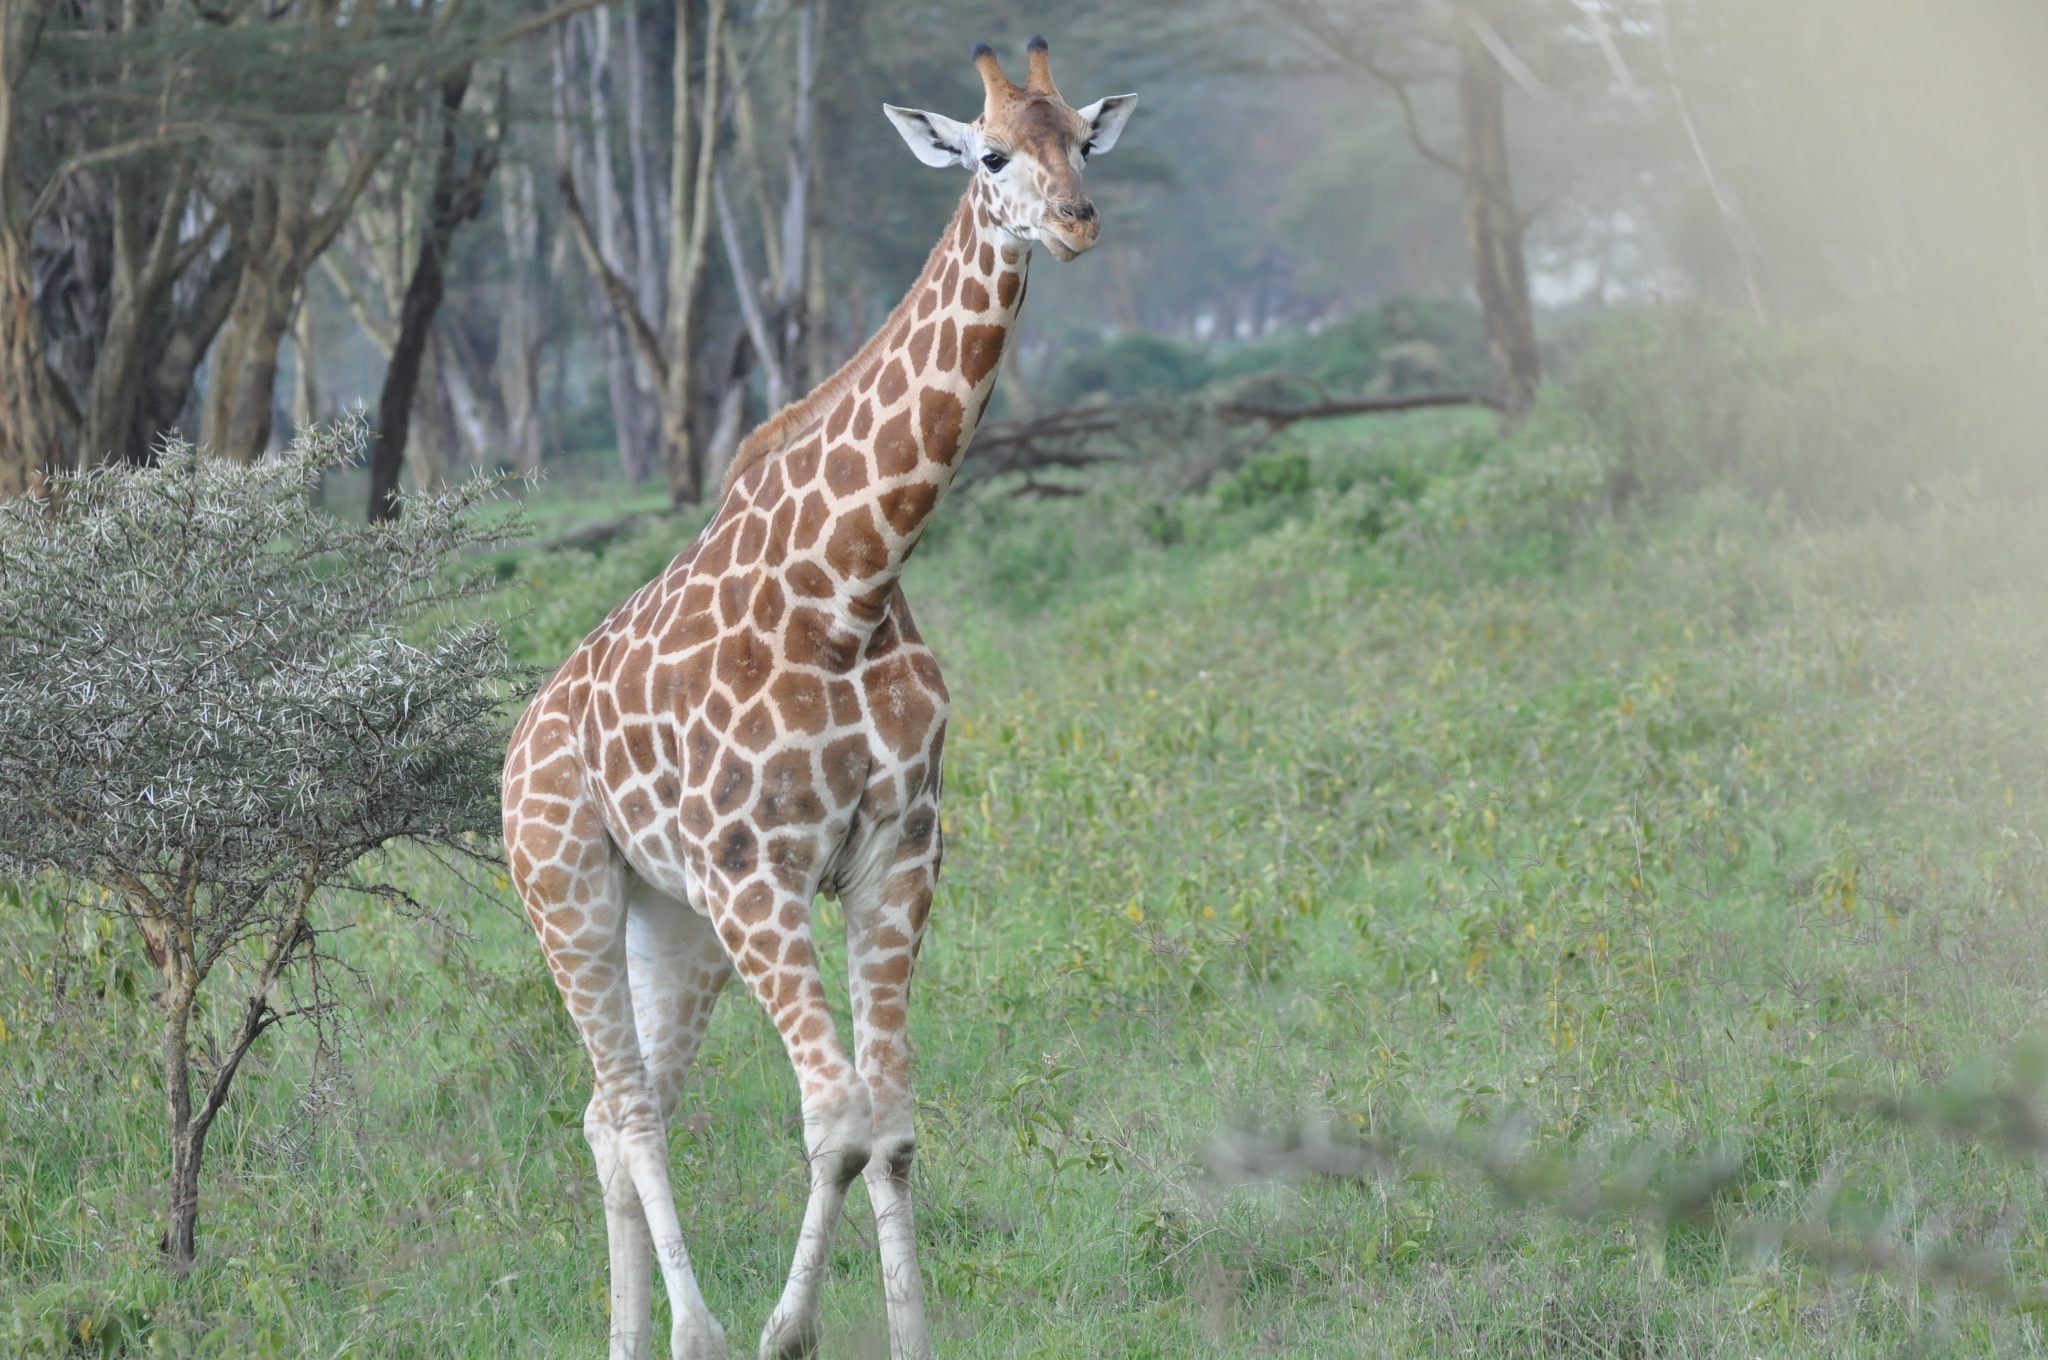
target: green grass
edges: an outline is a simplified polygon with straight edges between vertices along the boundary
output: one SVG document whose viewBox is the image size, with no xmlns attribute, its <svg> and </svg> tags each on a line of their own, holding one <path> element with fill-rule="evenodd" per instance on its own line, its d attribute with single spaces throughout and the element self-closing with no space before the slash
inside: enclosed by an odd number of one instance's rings
<svg viewBox="0 0 2048 1360">
<path fill-rule="evenodd" d="M 1555 420 L 1510 441 L 1453 417 L 1305 430 L 1204 492 L 1177 495 L 1138 474 L 1076 500 L 952 502 L 906 584 L 951 683 L 946 873 L 912 1006 L 921 1110 L 919 1241 L 945 1356 L 1811 1355 L 2030 1354 L 2048 1347 L 2037 1317 L 1896 1269 L 1861 1273 L 1724 1232 L 1735 1219 L 1803 1220 L 1851 1241 L 1999 1247 L 1998 1268 L 2024 1289 L 2048 1278 L 2048 1201 L 2036 1168 L 1986 1134 L 1949 1138 L 1839 1097 L 1991 1082 L 2043 1015 L 2048 875 L 2048 509 L 1972 499 L 1854 524 L 1806 523 L 1715 487 L 1649 508 L 1610 509 L 1603 460 Z M 408 862 L 400 870 L 461 932 L 400 920 L 379 904 L 335 903 L 357 1003 L 325 1049 L 303 1030 L 268 1037 L 209 1147 L 199 1272 L 174 1285 L 156 1272 L 161 1123 L 141 955 L 126 935 L 35 889 L 0 911 L 0 1109 L 0 1349 L 127 1324 L 165 1355 L 600 1355 L 604 1330 L 603 1220 L 579 1126 L 588 1070 L 503 883 Z M 749 1354 L 793 1248 L 804 1186 L 796 1096 L 770 1026 L 737 989 L 721 1008 L 671 1139 L 684 1227 L 713 1309 Z M 1591 1176 L 1649 1148 L 1680 1162 L 1714 1146 L 1736 1149 L 1742 1170 L 1710 1226 L 1566 1215 L 1500 1198 L 1454 1160 L 1370 1180 L 1237 1184 L 1211 1170 L 1219 1135 L 1312 1126 L 1400 1141 L 1519 1138 Z M 533 553 L 507 567 L 522 648 L 549 661 L 679 546 L 688 528 L 663 520 L 602 553 Z M 827 1292 L 828 1355 L 885 1354 L 871 1221 L 856 1189 Z"/>
</svg>

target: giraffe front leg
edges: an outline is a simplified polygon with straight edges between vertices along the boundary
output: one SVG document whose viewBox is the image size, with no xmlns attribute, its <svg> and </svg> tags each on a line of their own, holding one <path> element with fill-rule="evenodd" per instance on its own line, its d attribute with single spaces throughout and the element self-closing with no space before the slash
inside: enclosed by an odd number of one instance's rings
<svg viewBox="0 0 2048 1360">
<path fill-rule="evenodd" d="M 858 1068 L 870 1091 L 874 1109 L 873 1154 L 864 1174 L 875 1215 L 892 1360 L 930 1360 L 931 1351 L 917 1254 L 910 1182 L 916 1143 L 907 1023 L 908 987 L 936 881 L 938 849 L 936 798 L 921 800 L 904 816 L 897 856 L 883 884 L 852 887 L 844 894 L 848 934 L 848 963 Z"/>
<path fill-rule="evenodd" d="M 595 1161 L 605 1213 L 609 1262 L 609 1360 L 650 1360 L 652 1339 L 651 1278 L 653 1244 L 639 1196 L 603 1101 L 594 1095 L 586 1110 L 583 1129 Z"/>
<path fill-rule="evenodd" d="M 827 1008 L 810 929 L 809 896 L 756 881 L 713 909 L 719 932 L 737 972 L 769 1013 L 781 1036 L 800 1085 L 810 1188 L 791 1271 L 782 1295 L 765 1328 L 759 1353 L 763 1360 L 783 1360 L 816 1354 L 821 1336 L 821 1291 L 829 1263 L 830 1248 L 850 1183 L 868 1163 L 872 1132 L 872 1107 L 865 1083 L 843 1050 Z"/>
</svg>

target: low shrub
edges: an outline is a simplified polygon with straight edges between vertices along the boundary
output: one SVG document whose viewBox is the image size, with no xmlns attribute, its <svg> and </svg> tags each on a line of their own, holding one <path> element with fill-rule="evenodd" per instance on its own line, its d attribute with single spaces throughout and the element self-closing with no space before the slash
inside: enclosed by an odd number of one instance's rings
<svg viewBox="0 0 2048 1360">
<path fill-rule="evenodd" d="M 1962 478 L 2009 490 L 2044 486 L 2041 430 L 2048 427 L 2048 353 L 2033 343 L 1946 335 L 1912 318 L 1884 317 L 1849 323 L 1762 327 L 1735 316 L 1688 303 L 1611 316 L 1575 339 L 1552 398 L 1560 411 L 1578 418 L 1613 460 L 1612 487 L 1617 499 L 1660 498 L 1718 483 L 1730 483 L 1761 500 L 1780 498 L 1798 512 L 1833 518 L 1899 510 L 1926 488 Z"/>
</svg>

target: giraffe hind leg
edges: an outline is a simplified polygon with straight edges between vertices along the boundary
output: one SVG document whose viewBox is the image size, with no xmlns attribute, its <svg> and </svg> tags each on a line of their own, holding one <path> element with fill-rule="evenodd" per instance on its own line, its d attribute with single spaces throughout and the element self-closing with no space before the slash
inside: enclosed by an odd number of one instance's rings
<svg viewBox="0 0 2048 1360">
<path fill-rule="evenodd" d="M 733 971 L 708 920 L 684 902 L 660 892 L 630 870 L 626 876 L 626 955 L 636 1030 L 666 1154 L 666 1137 L 683 1085 L 699 1049 L 718 998 Z M 626 1205 L 639 1220 L 639 1235 L 626 1279 L 639 1288 L 630 1313 L 619 1313 L 619 1247 L 613 1247 L 613 1320 L 626 1316 L 640 1319 L 646 1331 L 652 1310 L 648 1280 L 652 1243 L 631 1179 L 623 1176 Z M 676 1356 L 694 1355 L 711 1347 L 711 1337 L 673 1338 Z M 607 1205 L 608 1231 L 614 1221 Z"/>
<path fill-rule="evenodd" d="M 565 832 L 559 823 L 508 818 L 507 841 L 515 879 L 570 1014 L 591 1058 L 595 1082 L 584 1125 L 603 1188 L 612 1276 L 612 1360 L 641 1360 L 651 1349 L 651 1283 L 647 1266 L 650 1251 L 662 1274 L 674 1318 L 670 1349 L 675 1360 L 724 1360 L 725 1336 L 703 1301 L 682 1236 L 668 1175 L 665 1111 L 641 1044 L 629 958 L 629 872 L 587 801 L 575 800 Z"/>
<path fill-rule="evenodd" d="M 907 1031 L 907 1005 L 911 977 L 936 882 L 940 849 L 936 790 L 928 789 L 913 802 L 902 818 L 894 856 L 876 873 L 849 884 L 843 893 L 848 939 L 848 972 L 855 1032 L 855 1058 L 873 1101 L 873 1153 L 864 1176 L 875 1215 L 892 1360 L 929 1360 L 932 1356 L 917 1258 L 910 1181 L 916 1143 Z"/>
</svg>

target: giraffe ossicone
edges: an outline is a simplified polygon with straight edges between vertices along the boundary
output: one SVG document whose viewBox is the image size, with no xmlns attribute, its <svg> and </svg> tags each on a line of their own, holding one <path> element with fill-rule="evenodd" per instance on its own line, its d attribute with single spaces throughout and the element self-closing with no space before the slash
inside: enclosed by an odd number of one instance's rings
<svg viewBox="0 0 2048 1360">
<path fill-rule="evenodd" d="M 930 1356 L 909 1191 L 915 1140 L 907 1031 L 908 990 L 942 858 L 939 801 L 948 692 L 897 583 L 904 564 L 950 483 L 989 397 L 1022 305 L 1032 244 L 1068 261 L 1095 245 L 1100 222 L 1080 180 L 1087 158 L 1114 145 L 1137 99 L 1118 95 L 1074 110 L 1053 86 L 1045 40 L 1033 39 L 1025 85 L 1010 83 L 987 46 L 975 49 L 986 104 L 973 123 L 885 105 L 911 150 L 928 165 L 967 167 L 973 179 L 921 274 L 875 336 L 839 371 L 756 429 L 736 452 L 715 517 L 663 573 L 616 608 L 538 693 L 515 730 L 503 775 L 504 836 L 512 876 L 595 1070 L 584 1124 L 603 1191 L 610 1254 L 612 1358 L 638 1360 L 652 1354 L 651 1267 L 658 1266 L 671 1306 L 674 1360 L 724 1356 L 726 1339 L 700 1294 L 669 1183 L 666 1128 L 717 997 L 735 971 L 773 1018 L 799 1081 L 811 1185 L 789 1279 L 760 1341 L 763 1358 L 813 1353 L 830 1244 L 851 1180 L 864 1175 L 875 1212 L 892 1357 Z M 811 903 L 820 892 L 837 894 L 844 908 L 854 1041 L 849 1055 L 828 1011 L 813 945 Z"/>
</svg>

